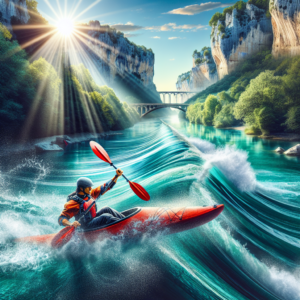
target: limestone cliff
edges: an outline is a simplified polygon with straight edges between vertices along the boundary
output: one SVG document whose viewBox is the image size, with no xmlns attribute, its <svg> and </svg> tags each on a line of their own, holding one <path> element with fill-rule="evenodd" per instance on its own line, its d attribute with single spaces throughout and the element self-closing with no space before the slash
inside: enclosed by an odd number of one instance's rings
<svg viewBox="0 0 300 300">
<path fill-rule="evenodd" d="M 192 70 L 186 73 L 180 75 L 177 80 L 176 85 L 177 90 L 184 91 L 194 91 L 198 92 L 203 90 L 214 83 L 218 81 L 218 75 L 216 71 L 216 66 L 212 58 L 211 53 L 211 49 L 205 46 L 200 52 L 194 51 L 193 56 L 193 66 Z"/>
<path fill-rule="evenodd" d="M 101 26 L 99 21 L 94 21 L 89 23 L 89 29 L 86 36 L 87 43 L 84 47 L 91 58 L 95 66 L 102 77 L 109 86 L 114 85 L 114 83 L 122 81 L 132 88 L 137 90 L 142 88 L 148 90 L 148 94 L 160 101 L 159 95 L 156 90 L 156 86 L 153 82 L 154 72 L 154 54 L 151 49 L 147 49 L 143 46 L 138 46 L 128 40 L 123 34 L 108 26 Z"/>
<path fill-rule="evenodd" d="M 231 14 L 226 12 L 225 21 L 219 20 L 216 25 L 212 26 L 211 42 L 212 54 L 217 67 L 218 74 L 220 79 L 234 70 L 239 63 L 249 55 L 253 54 L 267 48 L 271 48 L 273 36 L 272 30 L 271 19 L 265 16 L 266 11 L 251 4 L 247 3 L 245 9 L 241 12 L 234 8 Z"/>
<path fill-rule="evenodd" d="M 6 26 L 11 30 L 11 21 L 12 17 L 14 17 L 18 19 L 22 24 L 26 24 L 28 21 L 30 17 L 27 10 L 26 0 L 0 0 L 0 22 L 4 24 Z"/>
<path fill-rule="evenodd" d="M 300 2 L 297 0 L 270 0 L 270 11 L 272 18 L 272 24 L 274 37 L 273 40 L 273 45 L 272 52 L 275 57 L 284 56 L 291 56 L 300 55 Z"/>
</svg>

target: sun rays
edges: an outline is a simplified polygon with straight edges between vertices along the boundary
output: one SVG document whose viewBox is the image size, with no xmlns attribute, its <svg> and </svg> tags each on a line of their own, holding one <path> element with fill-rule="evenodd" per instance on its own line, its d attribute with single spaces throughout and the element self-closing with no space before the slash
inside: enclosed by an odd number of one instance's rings
<svg viewBox="0 0 300 300">
<path fill-rule="evenodd" d="M 98 37 L 94 37 L 90 35 L 89 31 L 98 30 L 92 25 L 81 22 L 79 18 L 84 18 L 84 15 L 98 4 L 101 0 L 97 0 L 86 8 L 82 9 L 84 1 L 80 0 L 73 3 L 73 7 L 69 8 L 66 1 L 52 1 L 44 0 L 49 7 L 49 11 L 53 12 L 53 18 L 41 11 L 42 16 L 46 17 L 50 24 L 39 24 L 19 25 L 13 26 L 14 32 L 19 32 L 25 37 L 27 33 L 29 38 L 25 38 L 20 43 L 20 47 L 16 47 L 14 51 L 20 51 L 20 49 L 28 49 L 30 53 L 30 62 L 35 61 L 42 57 L 53 66 L 61 80 L 59 99 L 51 99 L 51 105 L 54 110 L 60 110 L 59 119 L 56 114 L 49 116 L 46 126 L 52 132 L 59 134 L 64 133 L 64 114 L 68 113 L 64 111 L 66 98 L 72 99 L 73 95 L 73 90 L 68 91 L 64 85 L 63 74 L 65 66 L 84 64 L 91 72 L 95 76 L 97 83 L 107 84 L 107 78 L 100 72 L 95 60 L 108 65 L 112 72 L 117 73 L 117 67 L 112 63 L 107 55 L 100 53 L 113 52 L 115 56 L 125 57 L 127 55 L 118 51 L 118 47 L 103 43 Z M 33 120 L 38 116 L 43 94 L 47 88 L 47 78 L 43 78 L 39 85 L 29 114 L 24 125 L 22 136 L 24 138 L 28 137 L 33 130 L 35 130 Z M 92 101 L 88 103 L 86 98 L 82 95 L 81 100 L 82 104 L 85 108 L 84 113 L 87 118 L 91 120 L 89 124 L 89 130 L 95 132 L 97 128 L 101 127 L 100 120 L 96 120 L 96 110 Z M 105 34 L 107 30 L 103 27 L 98 29 L 100 34 Z M 129 81 L 131 85 L 136 85 L 135 80 L 126 77 Z M 105 49 L 105 51 L 99 51 L 96 49 Z M 119 74 L 121 78 L 125 76 L 124 74 Z M 77 124 L 70 124 L 75 128 Z M 13 55 L 13 53 L 8 53 L 5 55 Z M 52 130 L 55 126 L 58 130 Z M 73 111 L 67 112 L 72 115 Z M 36 15 L 36 11 L 31 13 Z M 84 87 L 85 91 L 89 88 Z"/>
</svg>

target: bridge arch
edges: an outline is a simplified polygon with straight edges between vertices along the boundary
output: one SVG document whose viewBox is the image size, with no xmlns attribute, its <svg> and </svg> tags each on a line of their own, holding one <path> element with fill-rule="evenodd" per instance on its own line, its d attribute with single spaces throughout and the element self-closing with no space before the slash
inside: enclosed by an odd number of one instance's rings
<svg viewBox="0 0 300 300">
<path fill-rule="evenodd" d="M 183 108 L 175 106 L 174 107 L 172 106 L 163 107 L 165 106 L 158 106 L 160 107 L 155 107 L 151 109 L 145 113 L 141 115 L 141 118 L 154 111 L 159 109 L 166 108 L 174 108 L 180 110 L 184 112 L 185 112 L 187 111 Z"/>
</svg>

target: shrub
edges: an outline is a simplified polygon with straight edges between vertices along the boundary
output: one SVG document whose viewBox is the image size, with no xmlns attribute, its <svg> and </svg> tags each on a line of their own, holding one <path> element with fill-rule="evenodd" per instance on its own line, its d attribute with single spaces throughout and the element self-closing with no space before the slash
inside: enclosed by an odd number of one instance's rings
<svg viewBox="0 0 300 300">
<path fill-rule="evenodd" d="M 300 133 L 300 106 L 296 106 L 298 107 L 293 107 L 289 109 L 286 116 L 287 118 L 285 124 L 286 125 L 288 130 L 296 133 Z"/>
<path fill-rule="evenodd" d="M 211 54 L 209 50 L 205 50 L 203 53 L 203 56 L 210 56 L 210 54 Z"/>
</svg>

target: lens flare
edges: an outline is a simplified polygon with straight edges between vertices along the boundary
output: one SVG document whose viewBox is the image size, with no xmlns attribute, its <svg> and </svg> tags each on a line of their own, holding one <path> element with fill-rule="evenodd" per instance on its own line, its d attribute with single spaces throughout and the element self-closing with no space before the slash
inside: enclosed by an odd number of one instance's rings
<svg viewBox="0 0 300 300">
<path fill-rule="evenodd" d="M 58 31 L 59 31 L 61 35 L 66 36 L 70 36 L 73 32 L 74 28 L 74 24 L 72 20 L 67 18 L 65 18 L 60 20 L 59 20 L 57 25 Z"/>
</svg>

